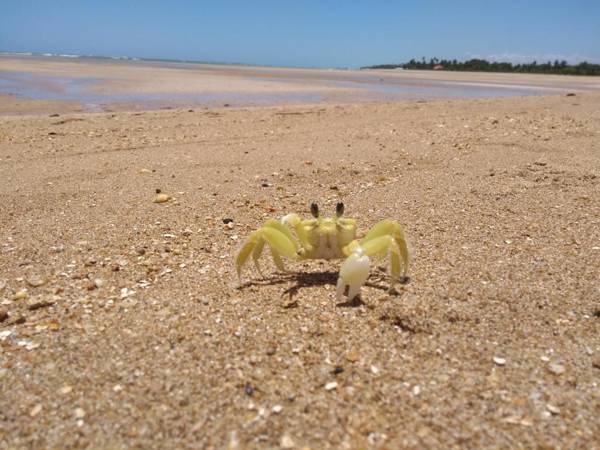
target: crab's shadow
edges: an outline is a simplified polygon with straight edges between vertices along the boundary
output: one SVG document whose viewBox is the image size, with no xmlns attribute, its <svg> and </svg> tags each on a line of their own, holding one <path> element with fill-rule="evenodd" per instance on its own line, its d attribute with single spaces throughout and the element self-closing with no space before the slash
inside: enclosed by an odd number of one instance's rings
<svg viewBox="0 0 600 450">
<path fill-rule="evenodd" d="M 263 279 L 249 281 L 238 287 L 240 290 L 253 286 L 271 286 L 294 282 L 294 284 L 283 291 L 282 297 L 288 297 L 288 303 L 283 307 L 287 309 L 297 307 L 298 303 L 293 299 L 301 289 L 317 286 L 331 285 L 335 288 L 339 274 L 339 272 L 329 271 L 323 272 L 308 272 L 278 273 Z M 374 274 L 370 276 L 376 280 L 367 281 L 364 285 L 394 295 L 399 295 L 399 292 L 394 289 L 390 291 L 389 287 L 383 282 L 384 278 Z M 364 303 L 358 294 L 353 300 L 337 303 L 336 306 L 343 307 L 358 307 L 364 305 Z M 409 280 L 408 276 L 400 281 L 401 284 L 406 284 Z"/>
</svg>

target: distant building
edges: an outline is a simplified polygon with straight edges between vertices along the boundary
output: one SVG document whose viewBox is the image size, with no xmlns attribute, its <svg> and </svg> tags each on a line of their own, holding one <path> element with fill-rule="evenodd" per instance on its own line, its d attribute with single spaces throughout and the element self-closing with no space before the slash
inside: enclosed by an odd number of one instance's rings
<svg viewBox="0 0 600 450">
<path fill-rule="evenodd" d="M 433 68 L 433 70 L 442 70 L 444 69 L 443 65 L 439 64 L 437 66 L 436 64 Z"/>
</svg>

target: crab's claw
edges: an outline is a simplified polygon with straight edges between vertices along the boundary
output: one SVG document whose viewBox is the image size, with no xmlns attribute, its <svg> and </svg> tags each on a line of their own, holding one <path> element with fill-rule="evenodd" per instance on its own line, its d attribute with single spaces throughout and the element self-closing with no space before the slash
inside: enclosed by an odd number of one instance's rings
<svg viewBox="0 0 600 450">
<path fill-rule="evenodd" d="M 352 301 L 359 292 L 361 287 L 365 283 L 368 278 L 370 269 L 370 258 L 360 252 L 356 252 L 351 254 L 344 262 L 341 267 L 337 285 L 336 297 L 338 302 L 340 301 L 347 286 L 348 286 L 348 302 Z"/>
<path fill-rule="evenodd" d="M 361 241 L 353 241 L 342 250 L 349 255 L 341 268 L 337 288 L 337 300 L 341 298 L 346 287 L 349 286 L 348 301 L 352 301 L 366 281 L 369 274 L 369 257 L 379 258 L 384 257 L 389 258 L 389 271 L 391 280 L 390 287 L 390 292 L 395 282 L 399 281 L 400 277 L 406 275 L 410 258 L 407 241 L 399 224 L 395 221 L 383 220 L 374 226 Z"/>
</svg>

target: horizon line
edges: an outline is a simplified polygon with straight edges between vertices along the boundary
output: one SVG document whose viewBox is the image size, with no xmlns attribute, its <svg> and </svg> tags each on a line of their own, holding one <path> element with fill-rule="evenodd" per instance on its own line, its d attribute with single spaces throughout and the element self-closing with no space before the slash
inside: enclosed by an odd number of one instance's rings
<svg viewBox="0 0 600 450">
<path fill-rule="evenodd" d="M 314 65 L 310 66 L 298 65 L 282 65 L 251 63 L 243 62 L 233 62 L 187 59 L 131 56 L 125 55 L 120 56 L 110 55 L 82 54 L 76 54 L 45 52 L 23 51 L 0 50 L 0 56 L 24 56 L 69 58 L 76 59 L 82 58 L 95 59 L 103 59 L 119 61 L 133 61 L 162 62 L 196 64 L 215 65 L 224 65 L 254 67 L 277 68 L 315 69 L 342 70 L 356 70 L 367 69 L 375 66 L 390 65 L 399 65 L 408 63 L 411 60 L 421 61 L 423 59 L 412 58 L 407 61 L 400 63 L 376 63 L 367 65 L 345 66 L 320 66 Z M 516 62 L 491 59 L 489 62 L 525 65 L 535 62 L 541 63 L 554 62 L 550 59 L 533 59 L 529 62 Z M 464 62 L 475 59 L 487 60 L 484 56 L 472 56 L 464 59 L 452 58 L 441 58 L 435 57 L 425 58 L 427 62 L 432 59 L 445 60 Z M 584 60 L 577 63 L 567 63 L 573 67 L 583 62 L 591 64 L 600 64 L 590 60 Z"/>
</svg>

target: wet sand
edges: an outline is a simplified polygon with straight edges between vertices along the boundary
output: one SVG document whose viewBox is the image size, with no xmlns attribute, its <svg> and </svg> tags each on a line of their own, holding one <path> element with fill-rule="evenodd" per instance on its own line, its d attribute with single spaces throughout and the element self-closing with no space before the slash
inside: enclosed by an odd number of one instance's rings
<svg viewBox="0 0 600 450">
<path fill-rule="evenodd" d="M 1 56 L 0 61 L 0 94 L 11 94 L 35 107 L 33 100 L 63 101 L 80 104 L 81 109 L 92 111 L 121 111 L 192 107 L 255 106 L 356 103 L 454 98 L 487 98 L 536 95 L 586 91 L 600 91 L 600 77 L 551 76 L 545 75 L 463 73 L 449 72 L 380 70 L 333 70 L 282 68 L 116 60 Z M 0 112 L 6 109 L 0 100 Z"/>
<path fill-rule="evenodd" d="M 360 104 L 94 113 L 64 113 L 0 117 L 0 412 L 0 444 L 4 448 L 594 448 L 598 442 L 600 403 L 600 119 L 599 94 L 580 92 L 571 96 Z M 339 262 L 288 262 L 290 274 L 278 274 L 267 256 L 264 260 L 265 279 L 246 266 L 242 288 L 237 288 L 233 259 L 244 238 L 269 218 L 295 211 L 307 217 L 311 200 L 332 215 L 337 201 L 345 202 L 347 215 L 357 219 L 362 234 L 382 218 L 393 218 L 402 223 L 414 249 L 409 281 L 388 294 L 383 262 L 375 268 L 358 301 L 336 303 L 334 292 Z M 168 203 L 154 203 L 156 188 L 173 197 Z"/>
</svg>

